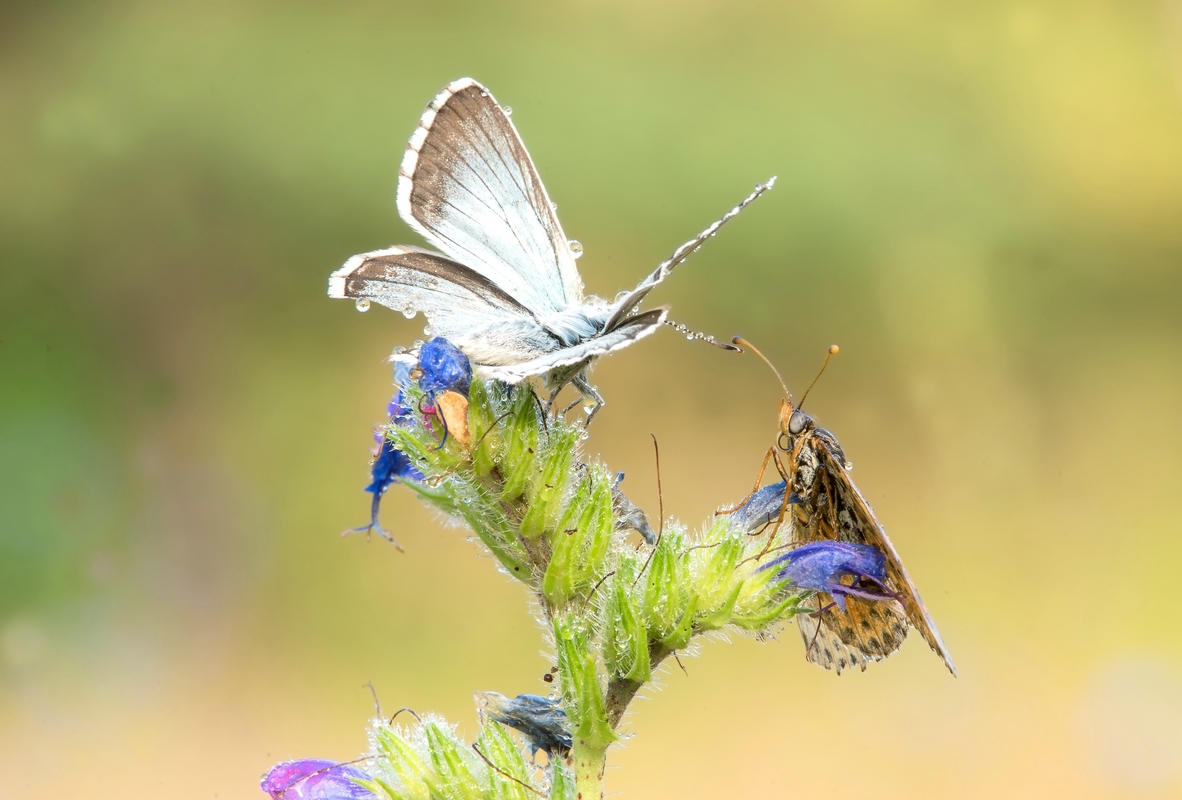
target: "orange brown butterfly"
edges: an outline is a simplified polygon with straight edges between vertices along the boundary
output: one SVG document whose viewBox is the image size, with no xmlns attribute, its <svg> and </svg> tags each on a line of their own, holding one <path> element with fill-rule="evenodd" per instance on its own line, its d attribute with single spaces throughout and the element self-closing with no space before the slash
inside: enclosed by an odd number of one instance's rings
<svg viewBox="0 0 1182 800">
<path fill-rule="evenodd" d="M 849 476 L 850 465 L 837 438 L 800 409 L 809 391 L 796 406 L 789 391 L 770 361 L 746 340 L 735 336 L 732 343 L 755 352 L 775 373 L 786 393 L 779 412 L 779 435 L 765 456 L 752 493 L 738 506 L 722 513 L 743 513 L 748 520 L 762 518 L 761 530 L 772 525 L 767 553 L 782 524 L 789 523 L 787 548 L 826 540 L 873 546 L 885 555 L 887 597 L 880 599 L 848 597 L 844 614 L 827 593 L 819 592 L 805 602 L 814 612 L 795 616 L 807 647 L 806 660 L 839 673 L 845 668 L 857 666 L 864 670 L 870 662 L 884 659 L 900 647 L 910 627 L 915 627 L 955 677 L 955 666 L 929 614 L 889 538 Z M 773 463 L 785 483 L 759 489 L 769 463 Z M 839 350 L 834 344 L 826 355 L 825 364 Z"/>
</svg>

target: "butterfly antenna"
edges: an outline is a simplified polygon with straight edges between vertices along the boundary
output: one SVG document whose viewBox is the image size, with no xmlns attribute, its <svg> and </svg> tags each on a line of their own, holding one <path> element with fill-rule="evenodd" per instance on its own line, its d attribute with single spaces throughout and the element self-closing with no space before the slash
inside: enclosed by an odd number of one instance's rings
<svg viewBox="0 0 1182 800">
<path fill-rule="evenodd" d="M 819 379 L 829 362 L 830 357 L 838 353 L 840 348 L 836 345 L 831 345 L 827 352 L 822 366 L 817 375 L 809 386 L 797 407 L 798 408 L 802 407 L 808 394 Z"/>
<path fill-rule="evenodd" d="M 777 177 L 772 176 L 766 184 L 757 184 L 753 192 L 740 203 L 701 232 L 698 236 L 684 244 L 673 253 L 668 260 L 658 267 L 657 273 L 667 273 L 693 253 L 708 239 L 714 236 L 721 227 L 739 214 L 755 200 L 774 186 Z"/>
<path fill-rule="evenodd" d="M 732 344 L 739 346 L 740 352 L 743 347 L 749 348 L 766 363 L 776 376 L 780 383 L 791 405 L 792 399 L 791 394 L 777 369 L 768 358 L 751 343 L 747 340 L 739 336 L 732 337 Z"/>
<path fill-rule="evenodd" d="M 702 340 L 721 349 L 729 351 L 741 352 L 741 349 L 731 344 L 722 342 L 709 335 L 693 331 L 684 325 L 671 320 L 666 319 L 665 324 L 686 335 L 687 339 L 692 340 Z"/>
</svg>

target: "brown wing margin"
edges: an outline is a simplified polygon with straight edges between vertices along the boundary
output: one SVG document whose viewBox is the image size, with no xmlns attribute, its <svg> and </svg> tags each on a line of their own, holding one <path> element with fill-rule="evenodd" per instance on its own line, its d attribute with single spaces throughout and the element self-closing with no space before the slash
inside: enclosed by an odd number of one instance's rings
<svg viewBox="0 0 1182 800">
<path fill-rule="evenodd" d="M 942 659 L 953 676 L 957 674 L 954 664 L 915 586 L 907 574 L 897 552 L 882 527 L 877 521 L 870 507 L 849 478 L 838 458 L 825 445 L 816 449 L 827 474 L 832 475 L 837 485 L 839 501 L 847 503 L 861 524 L 866 539 L 865 543 L 877 547 L 885 554 L 888 586 L 899 595 L 908 621 L 916 628 L 927 643 Z"/>
</svg>

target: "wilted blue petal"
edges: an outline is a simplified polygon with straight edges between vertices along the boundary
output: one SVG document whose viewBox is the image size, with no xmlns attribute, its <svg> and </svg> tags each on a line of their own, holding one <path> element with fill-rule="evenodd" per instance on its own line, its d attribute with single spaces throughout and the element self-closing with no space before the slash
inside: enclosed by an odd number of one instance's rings
<svg viewBox="0 0 1182 800">
<path fill-rule="evenodd" d="M 419 352 L 419 367 L 422 372 L 419 382 L 421 388 L 428 394 L 445 390 L 452 390 L 467 396 L 470 388 L 472 373 L 470 362 L 462 352 L 443 337 L 437 337 L 422 345 Z"/>
<path fill-rule="evenodd" d="M 395 448 L 391 440 L 383 436 L 381 440 L 378 452 L 371 468 L 372 481 L 364 490 L 376 494 L 384 493 L 389 486 L 396 480 L 411 480 L 420 481 L 425 478 L 412 464 L 408 456 L 401 451 Z"/>
<path fill-rule="evenodd" d="M 748 533 L 755 533 L 765 526 L 778 520 L 784 501 L 784 495 L 787 485 L 784 481 L 760 489 L 752 495 L 748 501 L 730 514 L 730 520 L 735 529 Z"/>
<path fill-rule="evenodd" d="M 566 727 L 567 719 L 565 712 L 556 701 L 537 695 L 523 694 L 511 699 L 495 692 L 481 692 L 476 695 L 491 719 L 513 728 L 522 734 L 534 755 L 539 750 L 546 752 L 548 757 L 564 756 L 571 750 L 572 738 Z"/>
<path fill-rule="evenodd" d="M 885 586 L 885 555 L 875 547 L 838 541 L 820 541 L 803 545 L 782 555 L 765 565 L 762 569 L 778 568 L 777 578 L 790 580 L 795 588 L 829 593 L 839 608 L 844 612 L 846 596 L 853 596 L 876 600 L 890 599 L 895 597 Z M 841 577 L 851 577 L 855 580 L 848 585 L 841 582 Z"/>
<path fill-rule="evenodd" d="M 275 800 L 377 800 L 377 795 L 354 783 L 352 779 L 369 779 L 368 775 L 352 765 L 340 765 L 333 761 L 313 759 L 282 763 L 272 768 L 262 781 L 261 788 Z"/>
</svg>

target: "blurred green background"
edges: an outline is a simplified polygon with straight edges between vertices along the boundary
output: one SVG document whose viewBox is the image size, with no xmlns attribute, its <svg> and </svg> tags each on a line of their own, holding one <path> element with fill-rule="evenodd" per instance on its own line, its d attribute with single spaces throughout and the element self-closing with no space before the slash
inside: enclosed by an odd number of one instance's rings
<svg viewBox="0 0 1182 800">
<path fill-rule="evenodd" d="M 757 341 L 799 393 L 835 341 L 843 350 L 809 399 L 809 411 L 842 439 L 858 480 L 907 562 L 962 672 L 955 681 L 916 636 L 890 661 L 840 678 L 807 664 L 795 629 L 769 644 L 711 642 L 634 708 L 627 745 L 613 751 L 608 787 L 630 797 L 1182 797 L 1182 413 L 1182 2 L 903 2 L 298 3 L 5 3 L 0 16 L 0 795 L 9 798 L 258 798 L 258 776 L 278 759 L 354 757 L 364 750 L 372 680 L 386 709 L 434 710 L 474 730 L 473 690 L 542 691 L 547 660 L 525 596 L 470 542 L 394 488 L 382 515 L 407 551 L 336 535 L 366 520 L 369 436 L 391 393 L 387 353 L 419 336 L 422 322 L 377 307 L 365 316 L 325 296 L 326 276 L 354 252 L 418 241 L 392 209 L 397 166 L 422 109 L 448 80 L 472 74 L 510 105 L 569 234 L 587 247 L 579 264 L 590 291 L 612 297 L 773 173 L 780 183 L 654 294 L 691 328 Z M 665 510 L 692 525 L 745 494 L 774 431 L 779 389 L 763 365 L 664 332 L 599 364 L 593 377 L 608 401 L 587 448 L 627 475 L 629 495 L 657 515 L 650 432 L 661 440 Z"/>
</svg>

